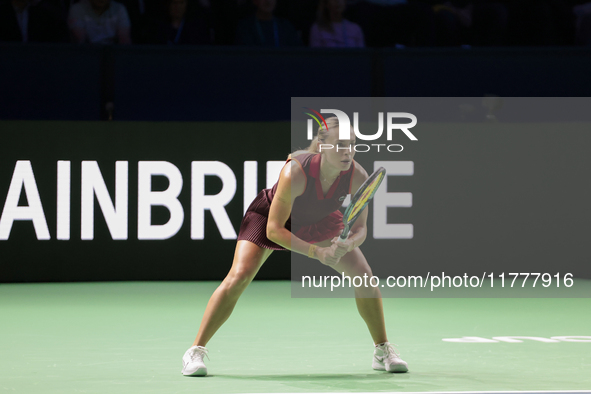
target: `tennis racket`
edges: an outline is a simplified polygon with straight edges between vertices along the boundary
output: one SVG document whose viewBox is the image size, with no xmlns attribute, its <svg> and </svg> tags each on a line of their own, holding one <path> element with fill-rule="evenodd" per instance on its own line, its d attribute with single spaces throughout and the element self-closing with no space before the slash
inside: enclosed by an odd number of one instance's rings
<svg viewBox="0 0 591 394">
<path fill-rule="evenodd" d="M 386 170 L 382 167 L 381 167 L 370 175 L 367 180 L 363 183 L 351 199 L 351 202 L 345 211 L 343 219 L 344 228 L 339 238 L 339 242 L 344 242 L 347 238 L 350 230 L 355 221 L 356 221 L 375 194 L 386 175 Z"/>
</svg>

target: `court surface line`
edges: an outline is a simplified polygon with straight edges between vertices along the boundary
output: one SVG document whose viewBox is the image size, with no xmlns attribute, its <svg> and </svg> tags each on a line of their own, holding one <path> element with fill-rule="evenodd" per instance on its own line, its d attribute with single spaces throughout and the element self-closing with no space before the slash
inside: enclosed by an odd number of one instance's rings
<svg viewBox="0 0 591 394">
<path fill-rule="evenodd" d="M 410 391 L 406 392 L 364 392 L 366 393 L 358 392 L 354 394 L 423 394 L 492 394 L 527 393 L 536 394 L 536 393 L 545 394 L 579 393 L 591 394 L 591 391 L 587 390 L 536 390 L 534 391 L 432 391 L 414 392 Z M 349 392 L 327 392 L 315 393 L 307 392 L 305 394 L 352 394 Z M 304 394 L 300 393 L 247 393 L 250 394 Z"/>
</svg>

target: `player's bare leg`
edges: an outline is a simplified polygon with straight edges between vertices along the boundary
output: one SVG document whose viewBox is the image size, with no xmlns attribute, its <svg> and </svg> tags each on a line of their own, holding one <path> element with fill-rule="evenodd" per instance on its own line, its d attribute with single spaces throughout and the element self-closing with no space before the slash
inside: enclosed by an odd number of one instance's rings
<svg viewBox="0 0 591 394">
<path fill-rule="evenodd" d="M 238 241 L 236 246 L 233 264 L 229 272 L 219 287 L 215 290 L 208 303 L 196 338 L 192 346 L 205 346 L 215 333 L 230 316 L 240 296 L 253 279 L 265 261 L 271 254 L 272 250 L 262 248 L 248 241 Z"/>
<path fill-rule="evenodd" d="M 397 351 L 388 341 L 385 326 L 385 322 L 380 288 L 369 286 L 369 279 L 373 274 L 369 265 L 363 254 L 359 248 L 355 248 L 354 250 L 344 255 L 340 260 L 338 264 L 332 267 L 338 272 L 352 278 L 356 276 L 362 277 L 367 274 L 368 280 L 368 287 L 363 286 L 355 288 L 355 293 L 357 308 L 361 316 L 364 320 L 369 330 L 376 347 L 374 351 L 374 359 L 372 367 L 378 370 L 385 370 L 391 372 L 404 372 L 408 371 L 407 363 L 400 359 Z M 330 241 L 324 241 L 318 246 L 330 246 Z"/>
<path fill-rule="evenodd" d="M 207 368 L 203 360 L 208 352 L 206 344 L 229 317 L 242 293 L 251 282 L 262 265 L 272 252 L 272 250 L 261 248 L 248 241 L 238 241 L 236 246 L 233 264 L 229 273 L 210 298 L 207 306 L 196 338 L 192 347 L 188 349 L 183 357 L 183 368 L 181 372 L 186 376 L 207 376 Z"/>
<path fill-rule="evenodd" d="M 357 308 L 361 316 L 365 322 L 369 330 L 375 344 L 387 342 L 387 337 L 384 318 L 383 308 L 380 290 L 376 287 L 362 287 L 355 288 L 355 293 Z M 364 256 L 359 248 L 355 248 L 354 250 L 344 255 L 336 266 L 331 267 L 341 274 L 351 277 L 357 276 L 362 277 L 366 273 L 369 279 L 373 274 Z M 325 244 L 326 240 L 318 246 L 329 246 L 330 242 Z"/>
</svg>

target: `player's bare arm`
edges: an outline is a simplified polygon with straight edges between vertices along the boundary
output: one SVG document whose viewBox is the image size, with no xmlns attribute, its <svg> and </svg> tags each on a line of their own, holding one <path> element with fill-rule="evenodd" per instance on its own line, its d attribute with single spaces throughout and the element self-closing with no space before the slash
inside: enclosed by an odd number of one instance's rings
<svg viewBox="0 0 591 394">
<path fill-rule="evenodd" d="M 293 235 L 290 231 L 285 228 L 285 225 L 290 216 L 293 205 L 296 198 L 304 193 L 307 180 L 304 172 L 297 161 L 293 160 L 284 166 L 281 172 L 275 195 L 271 204 L 267 226 L 267 238 L 287 249 L 307 256 L 312 244 L 310 244 Z M 338 263 L 338 258 L 334 257 L 336 246 L 325 248 L 317 248 L 313 256 L 318 259 L 324 264 L 332 265 Z"/>
</svg>

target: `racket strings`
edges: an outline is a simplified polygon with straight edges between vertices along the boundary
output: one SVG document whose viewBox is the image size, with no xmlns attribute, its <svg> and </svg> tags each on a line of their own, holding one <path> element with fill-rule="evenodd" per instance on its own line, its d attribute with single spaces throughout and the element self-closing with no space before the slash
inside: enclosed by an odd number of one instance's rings
<svg viewBox="0 0 591 394">
<path fill-rule="evenodd" d="M 363 209 L 368 201 L 373 195 L 376 189 L 381 182 L 383 175 L 384 174 L 380 174 L 366 189 L 354 205 L 349 215 L 348 219 L 355 217 L 356 214 Z"/>
</svg>

